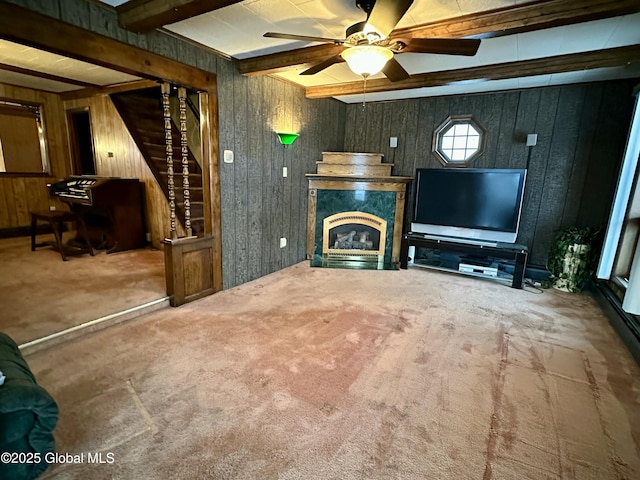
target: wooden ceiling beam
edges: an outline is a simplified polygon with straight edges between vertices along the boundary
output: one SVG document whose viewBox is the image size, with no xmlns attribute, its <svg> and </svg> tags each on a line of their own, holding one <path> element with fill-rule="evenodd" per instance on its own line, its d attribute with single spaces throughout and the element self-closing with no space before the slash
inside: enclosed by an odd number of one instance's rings
<svg viewBox="0 0 640 480">
<path fill-rule="evenodd" d="M 427 24 L 393 31 L 390 38 L 411 38 L 415 37 L 436 38 L 464 38 L 469 37 L 484 38 L 502 36 L 601 19 L 640 12 L 640 1 L 636 0 L 539 0 L 533 2 L 442 20 Z M 297 68 L 321 61 L 337 53 L 336 46 L 327 44 L 239 60 L 238 69 L 243 75 L 264 75 Z"/>
<path fill-rule="evenodd" d="M 12 41 L 36 48 L 144 78 L 169 82 L 198 90 L 207 90 L 215 87 L 215 75 L 211 73 L 89 31 L 79 27 L 56 20 L 48 16 L 5 2 L 0 2 L 0 37 Z"/>
<path fill-rule="evenodd" d="M 609 18 L 639 12 L 640 4 L 639 0 L 539 0 L 531 2 L 488 11 L 475 13 L 422 25 L 392 31 L 392 36 L 398 38 L 428 37 L 451 38 L 469 37 L 486 38 L 503 36 Z"/>
<path fill-rule="evenodd" d="M 386 79 L 368 79 L 366 86 L 366 92 L 371 93 L 442 86 L 464 81 L 476 80 L 480 81 L 497 80 L 602 68 L 624 66 L 633 63 L 640 63 L 640 45 L 633 45 L 602 50 L 505 63 L 412 75 L 409 79 L 397 82 L 392 82 Z M 321 98 L 336 97 L 363 93 L 362 81 L 322 86 L 312 86 L 305 89 L 307 98 Z"/>
<path fill-rule="evenodd" d="M 169 24 L 174 23 L 237 3 L 242 0 L 132 0 L 117 7 L 118 21 L 123 28 L 138 33 L 145 33 Z"/>
</svg>

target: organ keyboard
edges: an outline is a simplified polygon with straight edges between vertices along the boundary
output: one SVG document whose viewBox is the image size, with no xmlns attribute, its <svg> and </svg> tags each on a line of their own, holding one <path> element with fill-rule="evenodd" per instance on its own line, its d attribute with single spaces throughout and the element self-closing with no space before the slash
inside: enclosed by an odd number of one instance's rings
<svg viewBox="0 0 640 480">
<path fill-rule="evenodd" d="M 82 216 L 86 224 L 89 237 L 95 248 L 106 248 L 108 253 L 140 248 L 145 246 L 142 200 L 143 196 L 143 184 L 137 179 L 129 179 L 114 177 L 82 176 L 74 176 L 50 185 L 50 195 L 59 199 L 69 205 L 72 211 Z"/>
<path fill-rule="evenodd" d="M 51 185 L 51 194 L 71 203 L 92 204 L 91 193 L 91 188 L 92 188 L 111 179 L 104 179 L 79 177 L 77 178 L 71 178 Z"/>
</svg>

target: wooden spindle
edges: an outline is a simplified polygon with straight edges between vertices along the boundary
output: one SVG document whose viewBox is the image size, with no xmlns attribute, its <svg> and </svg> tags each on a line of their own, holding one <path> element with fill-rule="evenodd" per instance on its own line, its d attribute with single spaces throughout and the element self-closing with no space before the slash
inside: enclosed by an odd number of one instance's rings
<svg viewBox="0 0 640 480">
<path fill-rule="evenodd" d="M 161 88 L 165 136 L 167 173 L 168 176 L 167 181 L 169 198 L 170 216 L 170 239 L 178 239 L 176 225 L 176 211 L 173 160 L 172 127 L 170 104 L 170 92 L 171 86 L 167 83 L 162 83 Z"/>
<path fill-rule="evenodd" d="M 190 205 L 190 190 L 189 179 L 188 150 L 187 128 L 186 105 L 186 89 L 183 87 L 179 87 L 178 92 L 180 120 L 181 148 L 181 157 L 182 171 L 183 187 L 184 209 L 184 224 L 187 236 L 192 236 L 191 216 Z"/>
</svg>

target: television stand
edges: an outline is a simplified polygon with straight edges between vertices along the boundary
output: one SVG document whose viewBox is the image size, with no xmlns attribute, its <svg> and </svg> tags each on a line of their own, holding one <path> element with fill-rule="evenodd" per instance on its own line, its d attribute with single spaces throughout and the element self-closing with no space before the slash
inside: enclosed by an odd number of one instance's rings
<svg viewBox="0 0 640 480">
<path fill-rule="evenodd" d="M 527 246 L 500 242 L 493 244 L 478 243 L 472 240 L 466 242 L 461 239 L 452 240 L 451 238 L 413 233 L 409 233 L 402 236 L 400 256 L 400 269 L 408 269 L 409 247 L 427 248 L 437 252 L 447 252 L 451 254 L 449 262 L 444 262 L 440 264 L 426 262 L 422 264 L 411 262 L 423 267 L 482 277 L 506 280 L 498 275 L 498 260 L 506 260 L 513 264 L 513 273 L 509 280 L 513 288 L 522 289 L 528 253 Z"/>
</svg>

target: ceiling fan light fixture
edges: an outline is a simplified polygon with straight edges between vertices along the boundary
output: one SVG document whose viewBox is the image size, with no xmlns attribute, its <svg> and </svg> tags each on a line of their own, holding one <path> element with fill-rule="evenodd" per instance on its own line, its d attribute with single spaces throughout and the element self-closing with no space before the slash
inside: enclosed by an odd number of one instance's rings
<svg viewBox="0 0 640 480">
<path fill-rule="evenodd" d="M 383 69 L 387 61 L 393 57 L 393 52 L 387 48 L 374 45 L 362 45 L 348 48 L 341 53 L 341 55 L 348 65 L 351 70 L 358 75 L 365 77 L 376 74 Z"/>
</svg>

